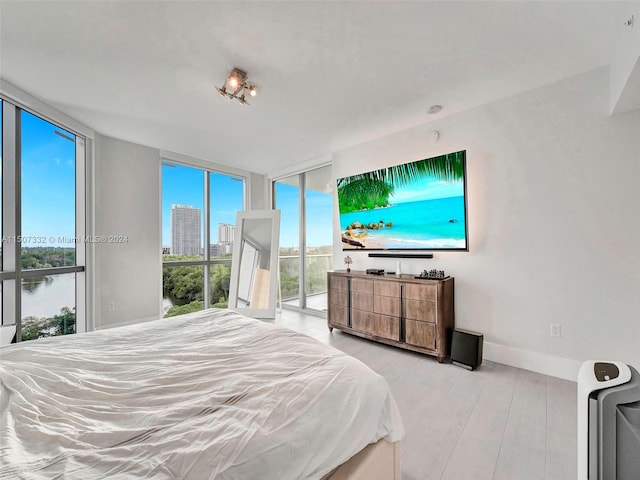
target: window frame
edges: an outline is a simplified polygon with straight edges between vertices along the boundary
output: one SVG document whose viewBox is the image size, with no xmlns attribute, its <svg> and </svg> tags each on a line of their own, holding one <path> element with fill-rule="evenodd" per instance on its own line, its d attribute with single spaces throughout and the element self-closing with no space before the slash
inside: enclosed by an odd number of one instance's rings
<svg viewBox="0 0 640 480">
<path fill-rule="evenodd" d="M 331 161 L 327 161 L 318 164 L 308 165 L 303 170 L 296 170 L 288 172 L 283 172 L 270 178 L 270 202 L 271 208 L 278 208 L 277 202 L 276 185 L 277 183 L 287 179 L 296 177 L 298 181 L 297 185 L 298 191 L 298 225 L 299 233 L 298 246 L 300 253 L 298 260 L 298 291 L 299 305 L 292 305 L 281 301 L 281 307 L 285 309 L 306 313 L 325 318 L 329 309 L 321 310 L 309 307 L 307 302 L 308 292 L 306 283 L 307 275 L 307 262 L 308 258 L 307 249 L 307 175 L 317 170 L 324 168 L 332 169 L 333 165 Z M 281 282 L 282 276 L 281 275 L 278 281 Z"/>
<path fill-rule="evenodd" d="M 231 267 L 232 257 L 223 259 L 211 259 L 210 250 L 211 226 L 210 210 L 211 200 L 210 174 L 224 175 L 241 178 L 243 186 L 242 193 L 242 210 L 248 210 L 250 178 L 248 174 L 235 170 L 223 168 L 217 165 L 207 166 L 200 162 L 186 161 L 183 155 L 167 155 L 161 152 L 160 173 L 160 213 L 162 219 L 163 169 L 164 165 L 179 166 L 201 170 L 204 174 L 203 197 L 203 219 L 204 243 L 202 260 L 165 261 L 162 254 L 161 271 L 163 272 L 165 268 L 171 268 L 183 266 L 203 266 L 203 310 L 211 308 L 210 301 L 210 281 L 211 267 L 220 264 L 227 264 Z M 161 289 L 164 293 L 164 286 L 162 281 Z M 163 233 L 161 220 L 161 239 Z M 165 294 L 161 294 L 162 300 Z"/>
<path fill-rule="evenodd" d="M 93 132 L 84 128 L 62 114 L 58 114 L 52 108 L 4 82 L 0 94 L 2 113 L 2 238 L 16 238 L 21 235 L 22 204 L 21 151 L 21 112 L 26 112 L 75 135 L 75 234 L 77 238 L 87 238 L 87 178 L 88 163 L 91 158 L 91 141 L 87 134 Z M 0 327 L 14 326 L 16 343 L 22 341 L 22 280 L 26 278 L 75 273 L 75 329 L 77 333 L 87 331 L 87 270 L 88 246 L 84 243 L 76 243 L 75 266 L 68 266 L 33 269 L 23 269 L 21 262 L 21 243 L 17 242 L 8 243 L 3 241 L 0 281 L 2 281 L 2 312 Z M 18 100 L 24 97 L 27 104 L 37 106 L 33 108 Z"/>
</svg>

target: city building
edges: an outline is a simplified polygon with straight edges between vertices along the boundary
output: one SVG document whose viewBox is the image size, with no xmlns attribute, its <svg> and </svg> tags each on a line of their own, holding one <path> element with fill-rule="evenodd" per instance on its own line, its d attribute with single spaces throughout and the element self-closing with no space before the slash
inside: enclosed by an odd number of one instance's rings
<svg viewBox="0 0 640 480">
<path fill-rule="evenodd" d="M 211 257 L 221 256 L 233 253 L 233 246 L 235 231 L 235 225 L 226 223 L 218 223 L 218 242 L 215 244 L 210 244 L 209 249 Z"/>
<path fill-rule="evenodd" d="M 233 244 L 234 240 L 235 230 L 235 225 L 231 224 L 223 223 L 218 223 L 218 243 L 226 245 Z"/>
<path fill-rule="evenodd" d="M 201 244 L 200 240 L 201 232 L 201 210 L 190 206 L 173 204 L 171 208 L 171 255 L 201 255 Z"/>
<path fill-rule="evenodd" d="M 224 244 L 219 243 L 215 244 L 210 244 L 209 250 L 210 252 L 210 257 L 216 257 L 225 255 L 233 253 L 233 244 Z"/>
</svg>

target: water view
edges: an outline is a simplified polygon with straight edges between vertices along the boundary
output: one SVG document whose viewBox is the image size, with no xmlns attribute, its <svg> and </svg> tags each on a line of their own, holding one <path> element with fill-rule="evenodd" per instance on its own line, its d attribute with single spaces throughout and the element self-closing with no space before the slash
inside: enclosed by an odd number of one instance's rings
<svg viewBox="0 0 640 480">
<path fill-rule="evenodd" d="M 46 317 L 52 317 L 60 312 L 63 307 L 68 307 L 74 310 L 76 301 L 75 295 L 76 281 L 76 274 L 63 274 L 22 280 L 22 316 L 23 320 L 31 317 L 40 319 Z"/>
<path fill-rule="evenodd" d="M 367 245 L 371 248 L 374 244 L 384 248 L 419 248 L 423 247 L 432 248 L 465 248 L 464 196 L 457 196 L 448 198 L 426 200 L 402 203 L 384 208 L 340 214 L 341 230 L 346 231 L 348 227 L 356 223 L 367 225 L 373 224 L 377 225 L 384 224 L 380 229 L 367 229 L 366 234 Z"/>
</svg>

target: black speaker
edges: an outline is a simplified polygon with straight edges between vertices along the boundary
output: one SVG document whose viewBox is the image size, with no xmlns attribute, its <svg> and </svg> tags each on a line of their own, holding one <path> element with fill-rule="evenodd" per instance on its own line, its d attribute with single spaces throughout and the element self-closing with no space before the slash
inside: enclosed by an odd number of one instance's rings
<svg viewBox="0 0 640 480">
<path fill-rule="evenodd" d="M 476 332 L 465 330 L 459 330 L 457 329 L 453 331 L 452 339 L 451 356 L 452 363 L 470 370 L 474 370 L 481 365 L 482 361 L 483 339 L 483 334 Z"/>
</svg>

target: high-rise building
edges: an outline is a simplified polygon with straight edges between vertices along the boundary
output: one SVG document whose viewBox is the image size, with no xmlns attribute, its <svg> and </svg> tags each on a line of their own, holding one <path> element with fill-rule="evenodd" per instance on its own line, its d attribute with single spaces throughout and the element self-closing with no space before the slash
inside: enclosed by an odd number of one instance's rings
<svg viewBox="0 0 640 480">
<path fill-rule="evenodd" d="M 171 234 L 172 238 L 171 249 L 171 255 L 201 255 L 201 244 L 200 240 L 201 232 L 201 210 L 190 206 L 172 204 L 171 209 Z"/>
<path fill-rule="evenodd" d="M 223 223 L 218 223 L 218 243 L 228 245 L 233 244 L 234 240 L 235 230 L 235 225 L 231 224 Z"/>
<path fill-rule="evenodd" d="M 224 244 L 218 243 L 216 244 L 210 244 L 210 257 L 215 257 L 233 253 L 233 244 Z"/>
</svg>

